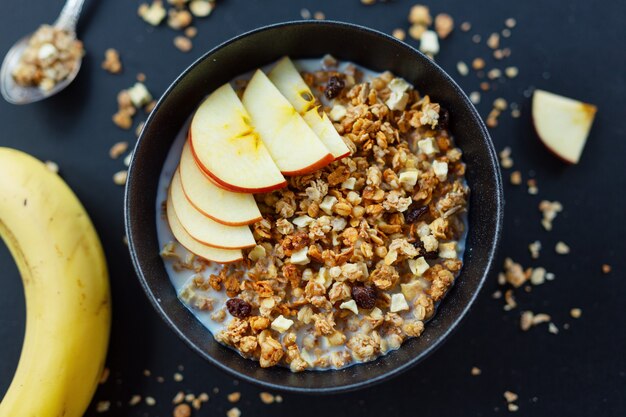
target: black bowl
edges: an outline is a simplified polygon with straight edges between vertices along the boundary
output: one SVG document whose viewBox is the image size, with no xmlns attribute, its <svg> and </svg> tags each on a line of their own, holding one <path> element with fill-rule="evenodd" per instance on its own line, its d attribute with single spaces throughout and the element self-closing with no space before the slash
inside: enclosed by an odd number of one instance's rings
<svg viewBox="0 0 626 417">
<path fill-rule="evenodd" d="M 385 380 L 413 366 L 438 347 L 457 326 L 475 299 L 491 267 L 501 230 L 503 211 L 503 194 L 500 173 L 494 148 L 484 124 L 465 94 L 445 72 L 428 58 L 406 44 L 380 32 L 350 24 L 326 21 L 298 21 L 267 26 L 239 36 L 217 47 L 195 62 L 176 79 L 161 98 L 148 119 L 135 149 L 126 187 L 125 215 L 127 235 L 131 254 L 140 281 L 150 300 L 163 320 L 197 353 L 221 369 L 241 379 L 262 385 L 270 389 L 314 393 L 328 393 L 356 389 Z M 420 337 L 408 340 L 401 348 L 375 361 L 335 371 L 293 373 L 284 368 L 262 369 L 258 364 L 217 343 L 206 329 L 178 300 L 160 257 L 157 237 L 155 203 L 160 172 L 173 140 L 187 119 L 206 95 L 235 76 L 272 62 L 285 55 L 295 58 L 321 57 L 328 53 L 342 60 L 349 60 L 376 71 L 389 70 L 411 82 L 421 93 L 426 93 L 449 110 L 451 130 L 467 164 L 467 181 L 471 189 L 467 246 L 461 275 Z"/>
</svg>

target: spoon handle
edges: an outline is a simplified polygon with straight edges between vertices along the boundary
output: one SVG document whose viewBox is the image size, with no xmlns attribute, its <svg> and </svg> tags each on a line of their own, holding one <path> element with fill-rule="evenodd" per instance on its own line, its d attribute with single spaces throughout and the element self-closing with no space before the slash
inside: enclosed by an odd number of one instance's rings
<svg viewBox="0 0 626 417">
<path fill-rule="evenodd" d="M 74 33 L 76 30 L 76 25 L 85 0 L 67 0 L 59 16 L 54 24 L 55 27 L 69 31 Z"/>
</svg>

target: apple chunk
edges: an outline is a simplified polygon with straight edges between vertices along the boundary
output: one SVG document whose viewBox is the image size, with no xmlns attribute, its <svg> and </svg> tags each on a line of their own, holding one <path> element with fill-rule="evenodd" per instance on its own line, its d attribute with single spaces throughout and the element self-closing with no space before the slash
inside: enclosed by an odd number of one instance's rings
<svg viewBox="0 0 626 417">
<path fill-rule="evenodd" d="M 191 204 L 206 216 L 217 222 L 227 225 L 234 226 L 246 225 L 254 223 L 262 218 L 260 211 L 252 194 L 237 193 L 220 188 L 199 168 L 192 154 L 188 141 L 183 147 L 179 167 L 182 188 L 185 195 Z"/>
<path fill-rule="evenodd" d="M 349 155 L 350 151 L 326 114 L 318 111 L 313 93 L 302 77 L 289 57 L 283 57 L 269 73 L 268 77 L 281 93 L 294 107 L 303 117 L 306 122 L 311 128 L 330 152 L 336 160 Z"/>
<path fill-rule="evenodd" d="M 224 249 L 237 249 L 250 247 L 255 245 L 255 240 L 251 231 L 248 226 L 228 226 L 214 221 L 204 215 L 193 206 L 188 200 L 183 191 L 179 171 L 176 171 L 172 179 L 170 186 L 170 196 L 173 208 L 182 226 L 192 238 L 201 243 L 212 247 Z"/>
<path fill-rule="evenodd" d="M 171 197 L 168 197 L 166 205 L 167 219 L 172 233 L 178 242 L 189 251 L 202 258 L 219 263 L 230 263 L 244 259 L 240 249 L 231 250 L 227 249 L 221 249 L 208 246 L 201 243 L 192 238 L 182 226 L 174 210 Z"/>
<path fill-rule="evenodd" d="M 323 167 L 335 159 L 298 112 L 278 90 L 261 70 L 257 70 L 245 90 L 242 101 L 252 120 L 252 124 L 258 132 L 261 139 L 268 149 L 275 163 L 284 175 L 300 175 L 310 173 Z"/>
<path fill-rule="evenodd" d="M 539 137 L 546 147 L 556 155 L 565 161 L 572 164 L 578 163 L 584 147 L 597 110 L 596 106 L 541 90 L 535 90 L 532 101 L 532 117 L 535 128 Z"/>
<path fill-rule="evenodd" d="M 226 84 L 213 92 L 198 108 L 193 118 L 189 132 L 191 149 L 196 160 L 201 169 L 223 188 L 238 192 L 266 192 L 286 186 L 286 182 L 257 132 L 251 125 L 249 116 L 230 84 Z"/>
</svg>

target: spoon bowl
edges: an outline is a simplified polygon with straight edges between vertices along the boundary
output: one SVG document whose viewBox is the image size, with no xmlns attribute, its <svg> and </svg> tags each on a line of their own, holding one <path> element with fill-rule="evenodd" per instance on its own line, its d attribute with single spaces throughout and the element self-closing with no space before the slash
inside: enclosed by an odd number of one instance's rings
<svg viewBox="0 0 626 417">
<path fill-rule="evenodd" d="M 7 53 L 0 69 L 0 92 L 6 101 L 10 103 L 19 105 L 37 102 L 56 94 L 64 89 L 76 78 L 81 66 L 82 58 L 79 58 L 72 72 L 64 79 L 55 84 L 53 88 L 49 90 L 43 90 L 35 86 L 22 86 L 17 84 L 14 79 L 12 74 L 13 70 L 19 63 L 20 59 L 24 52 L 32 35 L 32 34 L 24 37 L 17 41 Z M 53 26 L 57 29 L 64 30 L 72 34 L 76 39 L 76 25 L 85 0 L 67 0 L 59 16 Z"/>
<path fill-rule="evenodd" d="M 56 94 L 67 87 L 76 77 L 81 67 L 82 59 L 78 60 L 77 64 L 71 73 L 64 79 L 56 84 L 52 89 L 45 91 L 35 86 L 22 86 L 17 84 L 12 75 L 12 70 L 17 66 L 24 51 L 27 47 L 31 35 L 27 35 L 16 42 L 6 55 L 0 69 L 0 92 L 6 101 L 10 103 L 19 105 L 37 102 Z"/>
</svg>

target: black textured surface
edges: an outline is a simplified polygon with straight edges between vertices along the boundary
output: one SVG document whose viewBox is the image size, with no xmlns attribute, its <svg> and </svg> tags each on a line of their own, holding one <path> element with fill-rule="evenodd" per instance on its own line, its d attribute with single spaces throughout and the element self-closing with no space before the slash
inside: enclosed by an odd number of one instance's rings
<svg viewBox="0 0 626 417">
<path fill-rule="evenodd" d="M 496 155 L 484 125 L 468 99 L 450 79 L 427 58 L 402 43 L 379 32 L 341 23 L 311 21 L 275 25 L 244 35 L 212 51 L 186 71 L 163 96 L 147 121 L 130 166 L 126 198 L 127 233 L 136 269 L 153 304 L 169 325 L 196 351 L 234 376 L 250 381 L 262 383 L 266 387 L 313 393 L 345 391 L 379 382 L 410 367 L 424 358 L 443 342 L 463 317 L 475 299 L 493 260 L 496 243 L 501 231 L 503 206 L 502 187 Z M 295 374 L 284 368 L 264 369 L 224 348 L 207 335 L 207 331 L 179 301 L 158 255 L 159 249 L 156 234 L 156 215 L 154 209 L 160 171 L 174 138 L 204 97 L 238 73 L 244 73 L 277 60 L 282 56 L 303 57 L 318 57 L 328 52 L 339 59 L 352 61 L 377 71 L 389 70 L 405 79 L 422 91 L 428 90 L 433 99 L 449 110 L 452 116 L 450 127 L 464 153 L 467 169 L 466 178 L 471 189 L 467 248 L 461 278 L 450 292 L 421 337 L 410 341 L 401 349 L 374 362 L 329 373 L 309 372 Z"/>
<path fill-rule="evenodd" d="M 0 102 L 0 145 L 15 147 L 60 164 L 63 176 L 85 204 L 101 236 L 111 268 L 115 324 L 109 362 L 113 373 L 108 384 L 101 388 L 95 399 L 118 401 L 124 406 L 108 414 L 119 416 L 170 416 L 170 399 L 181 389 L 198 392 L 222 388 L 197 415 L 223 415 L 230 406 L 224 394 L 238 389 L 244 395 L 239 407 L 245 415 L 317 415 L 358 416 L 391 415 L 488 416 L 508 414 L 502 394 L 507 388 L 520 395 L 518 416 L 617 416 L 626 414 L 626 333 L 624 323 L 624 235 L 626 127 L 626 93 L 624 41 L 626 13 L 623 3 L 576 0 L 510 3 L 492 0 L 428 2 L 434 12 L 448 11 L 458 22 L 468 20 L 474 25 L 469 35 L 456 30 L 443 44 L 437 60 L 467 92 L 478 90 L 479 79 L 455 75 L 456 61 L 490 56 L 486 46 L 472 43 L 470 34 L 481 33 L 483 40 L 492 32 L 502 30 L 505 18 L 516 17 L 518 24 L 510 38 L 501 41 L 512 49 L 512 56 L 502 63 L 488 58 L 488 66 L 519 66 L 520 76 L 498 85 L 498 91 L 485 94 L 478 110 L 485 116 L 498 95 L 521 105 L 522 118 L 500 117 L 500 125 L 490 132 L 498 150 L 511 145 L 516 168 L 538 178 L 539 196 L 529 196 L 523 188 L 509 185 L 505 173 L 506 221 L 498 265 L 507 254 L 527 266 L 544 266 L 557 275 L 556 280 L 517 297 L 521 308 L 551 314 L 562 332 L 551 336 L 543 326 L 522 334 L 517 325 L 520 309 L 505 314 L 501 302 L 489 296 L 498 287 L 492 275 L 466 321 L 443 347 L 408 373 L 375 388 L 337 396 L 314 398 L 289 394 L 282 405 L 264 406 L 258 399 L 258 388 L 243 383 L 239 385 L 189 350 L 157 317 L 139 286 L 123 242 L 123 190 L 112 183 L 111 175 L 123 166 L 107 157 L 108 149 L 117 140 L 132 140 L 132 133 L 118 131 L 109 120 L 115 109 L 114 93 L 131 85 L 137 72 L 146 72 L 148 87 L 158 96 L 185 67 L 207 50 L 233 36 L 261 25 L 298 18 L 301 7 L 324 11 L 329 18 L 363 24 L 390 33 L 395 27 L 405 27 L 410 0 L 365 7 L 356 0 L 294 1 L 224 0 L 209 19 L 198 22 L 199 34 L 192 52 L 183 55 L 170 44 L 174 33 L 168 28 L 151 29 L 136 17 L 137 1 L 88 2 L 80 33 L 89 51 L 78 79 L 65 93 L 48 101 L 23 108 Z M 599 105 L 599 112 L 580 165 L 568 168 L 545 151 L 533 133 L 529 113 L 530 102 L 522 93 L 533 85 Z M 5 248 L 1 247 L 0 264 L 3 269 L 0 297 L 0 393 L 6 389 L 18 359 L 24 322 L 23 297 L 17 271 Z M 14 40 L 41 22 L 54 20 L 61 1 L 24 0 L 5 4 L 0 19 L 0 51 L 7 51 Z M 542 230 L 536 205 L 543 199 L 559 200 L 566 206 L 550 234 Z M 119 48 L 126 68 L 121 76 L 106 75 L 99 67 L 105 48 Z M 126 407 L 129 398 L 135 393 L 156 397 L 158 406 Z M 539 261 L 531 261 L 526 245 L 539 238 L 545 246 Z M 570 256 L 555 256 L 553 246 L 560 239 L 573 247 Z M 171 377 L 179 363 L 185 366 L 185 381 L 175 384 Z M 165 384 L 141 375 L 145 368 L 166 378 Z M 577 321 L 568 316 L 571 307 L 581 307 L 584 315 Z M 613 273 L 605 276 L 599 272 L 603 262 L 613 265 Z M 472 365 L 483 369 L 480 377 L 469 376 Z"/>
</svg>

